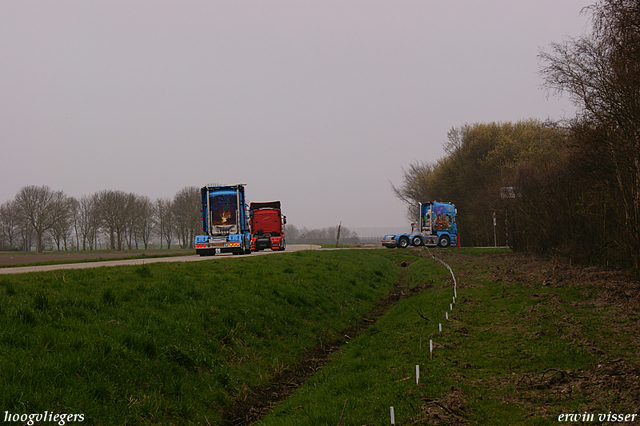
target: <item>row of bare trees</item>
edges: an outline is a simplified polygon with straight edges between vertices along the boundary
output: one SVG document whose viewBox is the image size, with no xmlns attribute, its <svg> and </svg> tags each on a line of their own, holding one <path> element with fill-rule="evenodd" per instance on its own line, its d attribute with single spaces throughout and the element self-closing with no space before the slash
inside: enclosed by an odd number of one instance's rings
<svg viewBox="0 0 640 426">
<path fill-rule="evenodd" d="M 359 242 L 359 237 L 357 233 L 342 225 L 323 228 L 316 228 L 310 229 L 306 227 L 299 228 L 294 225 L 287 225 L 285 232 L 286 238 L 288 244 L 308 243 L 335 243 L 338 239 L 338 228 L 339 230 L 339 242 L 354 243 Z"/>
<path fill-rule="evenodd" d="M 175 240 L 182 248 L 192 248 L 195 235 L 200 229 L 200 195 L 198 187 L 186 187 L 177 192 L 173 198 L 162 198 L 153 200 L 146 196 L 115 190 L 103 190 L 78 199 L 67 195 L 62 191 L 54 190 L 47 186 L 25 186 L 19 190 L 15 198 L 0 205 L 0 250 L 42 251 L 46 248 L 88 250 L 96 249 L 100 240 L 108 241 L 108 248 L 115 250 L 148 248 L 154 238 L 169 249 Z"/>
<path fill-rule="evenodd" d="M 452 129 L 444 146 L 446 155 L 435 164 L 419 162 L 406 169 L 403 183 L 394 188 L 398 197 L 414 206 L 420 201 L 435 199 L 455 202 L 458 207 L 462 240 L 464 245 L 494 245 L 494 241 L 506 242 L 517 250 L 548 254 L 559 254 L 589 263 L 610 264 L 640 272 L 640 2 L 633 0 L 601 0 L 583 11 L 591 15 L 592 31 L 583 36 L 551 45 L 551 52 L 540 52 L 541 74 L 549 91 L 569 94 L 579 111 L 576 117 L 559 124 L 532 120 L 515 123 L 496 123 L 467 125 Z M 495 213 L 498 227 L 492 226 Z"/>
</svg>

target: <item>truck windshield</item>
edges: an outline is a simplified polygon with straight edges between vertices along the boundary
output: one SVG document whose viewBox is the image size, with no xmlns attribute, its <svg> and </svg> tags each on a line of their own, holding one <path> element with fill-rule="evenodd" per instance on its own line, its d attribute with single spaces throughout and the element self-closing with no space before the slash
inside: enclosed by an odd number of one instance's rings
<svg viewBox="0 0 640 426">
<path fill-rule="evenodd" d="M 237 210 L 237 197 L 235 193 L 233 194 L 221 194 L 210 197 L 210 208 L 212 225 L 216 226 L 235 225 L 237 216 L 236 214 Z"/>
</svg>

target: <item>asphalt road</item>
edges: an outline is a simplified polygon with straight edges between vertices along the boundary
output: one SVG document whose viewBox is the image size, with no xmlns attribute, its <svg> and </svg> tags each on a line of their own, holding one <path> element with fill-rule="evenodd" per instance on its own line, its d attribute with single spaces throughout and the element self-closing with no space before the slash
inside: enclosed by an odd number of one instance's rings
<svg viewBox="0 0 640 426">
<path fill-rule="evenodd" d="M 228 258 L 248 258 L 253 256 L 292 252 L 302 250 L 318 250 L 322 247 L 318 245 L 294 244 L 296 245 L 287 245 L 285 252 L 266 250 L 252 253 L 248 255 L 239 256 L 228 253 L 211 256 L 202 257 L 198 255 L 156 258 L 134 259 L 128 259 L 108 261 L 75 263 L 48 265 L 28 266 L 0 268 L 0 275 L 5 274 L 13 274 L 33 272 L 40 272 L 56 270 L 73 269 L 79 269 L 128 265 L 138 265 L 163 262 L 187 262 L 213 260 L 222 260 Z"/>
</svg>

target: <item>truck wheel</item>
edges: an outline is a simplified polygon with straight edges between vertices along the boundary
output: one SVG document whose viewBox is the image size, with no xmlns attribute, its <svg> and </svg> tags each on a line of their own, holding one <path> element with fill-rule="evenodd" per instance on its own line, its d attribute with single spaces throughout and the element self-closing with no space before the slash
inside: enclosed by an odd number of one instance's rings
<svg viewBox="0 0 640 426">
<path fill-rule="evenodd" d="M 421 246 L 422 244 L 422 238 L 418 236 L 415 236 L 412 240 L 412 245 L 416 247 Z"/>
<path fill-rule="evenodd" d="M 450 243 L 450 240 L 448 236 L 444 235 L 443 235 L 439 237 L 438 244 L 441 248 L 445 248 L 449 247 Z"/>
<path fill-rule="evenodd" d="M 398 239 L 398 246 L 401 248 L 407 248 L 409 245 L 409 238 L 405 236 L 403 236 Z"/>
</svg>

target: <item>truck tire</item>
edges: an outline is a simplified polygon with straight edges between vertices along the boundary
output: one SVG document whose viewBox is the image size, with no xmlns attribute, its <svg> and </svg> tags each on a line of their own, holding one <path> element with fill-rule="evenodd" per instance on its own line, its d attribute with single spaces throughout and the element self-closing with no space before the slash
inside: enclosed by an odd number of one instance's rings
<svg viewBox="0 0 640 426">
<path fill-rule="evenodd" d="M 442 248 L 446 248 L 449 247 L 450 243 L 450 240 L 448 236 L 446 235 L 441 235 L 438 240 L 438 246 Z"/>
<path fill-rule="evenodd" d="M 407 248 L 409 245 L 409 238 L 405 236 L 403 236 L 398 239 L 398 246 L 401 248 Z"/>
<path fill-rule="evenodd" d="M 419 236 L 414 236 L 412 240 L 412 245 L 416 247 L 421 246 L 422 244 L 422 238 Z"/>
</svg>

